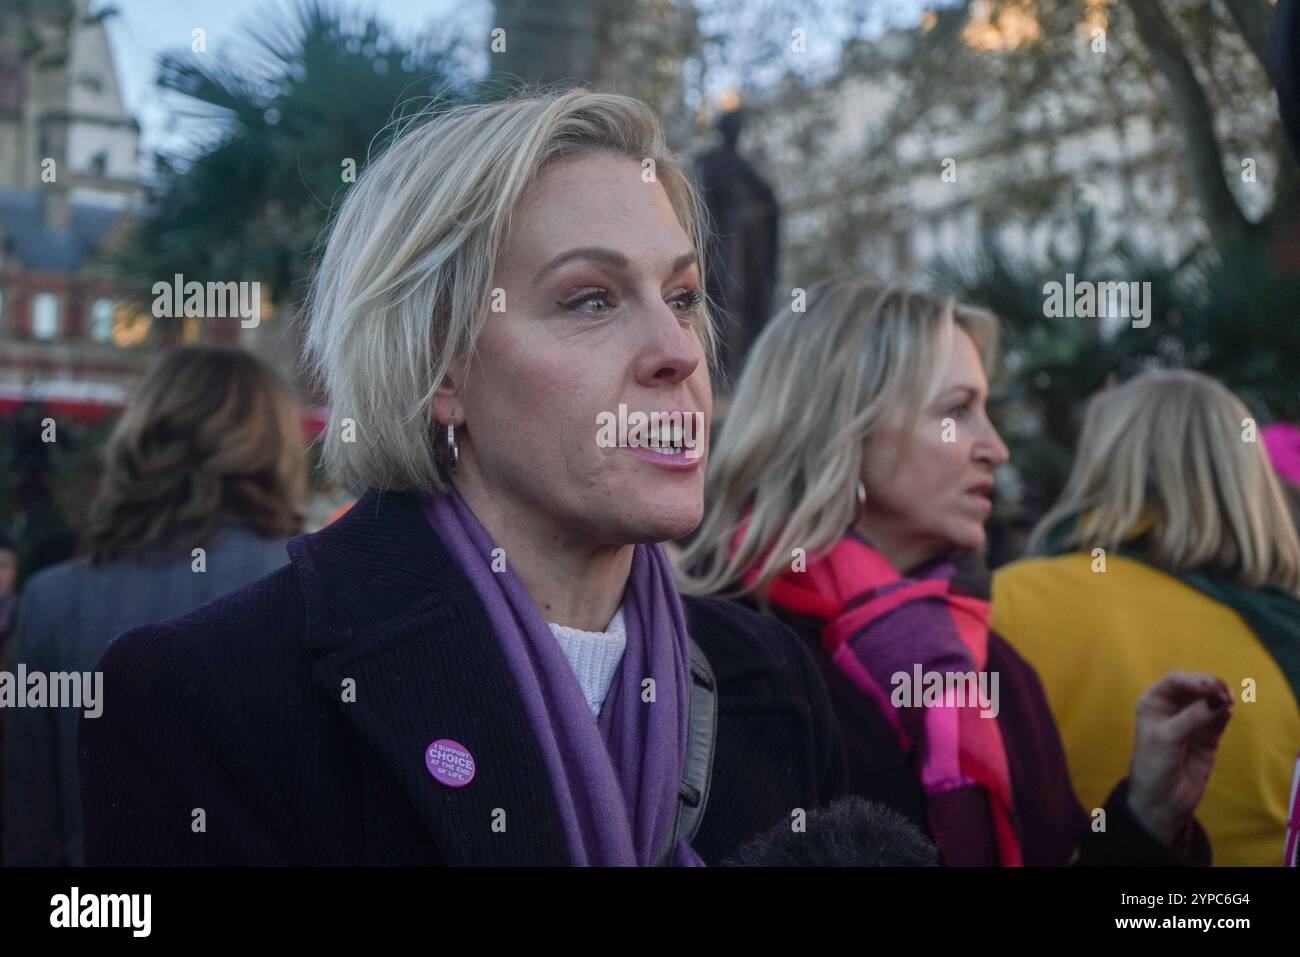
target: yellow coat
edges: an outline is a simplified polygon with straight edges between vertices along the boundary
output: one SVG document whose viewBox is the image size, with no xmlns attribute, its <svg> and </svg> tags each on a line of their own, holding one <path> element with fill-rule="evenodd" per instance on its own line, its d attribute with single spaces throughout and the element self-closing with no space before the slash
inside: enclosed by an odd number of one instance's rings
<svg viewBox="0 0 1300 957">
<path fill-rule="evenodd" d="M 1195 814 L 1209 834 L 1216 865 L 1278 865 L 1282 863 L 1287 802 L 1300 741 L 1300 708 L 1281 670 L 1237 613 L 1172 576 L 1136 560 L 1109 554 L 1104 572 L 1094 572 L 1089 554 L 1073 553 L 1057 557 L 1024 559 L 999 570 L 994 576 L 991 625 L 1038 671 L 1063 742 L 1074 788 L 1086 809 L 1101 807 L 1113 784 L 1127 774 L 1133 741 L 1136 699 L 1161 675 L 1175 668 L 1205 672 L 1221 678 L 1237 696 L 1233 716 L 1222 738 L 1207 791 Z"/>
</svg>

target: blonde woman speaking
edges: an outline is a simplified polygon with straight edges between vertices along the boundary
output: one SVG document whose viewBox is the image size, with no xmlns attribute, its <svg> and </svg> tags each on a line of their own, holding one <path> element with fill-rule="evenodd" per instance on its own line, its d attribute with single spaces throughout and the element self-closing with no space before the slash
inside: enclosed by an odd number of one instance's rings
<svg viewBox="0 0 1300 957">
<path fill-rule="evenodd" d="M 104 657 L 104 715 L 81 726 L 88 863 L 700 865 L 728 858 L 745 840 L 842 791 L 842 745 L 816 665 L 780 623 L 719 600 L 681 599 L 661 544 L 687 533 L 702 517 L 712 328 L 701 290 L 704 267 L 695 196 L 651 109 L 628 97 L 573 91 L 453 109 L 409 129 L 367 167 L 340 207 L 310 294 L 308 350 L 331 401 L 326 460 L 346 484 L 369 487 L 349 513 L 319 532 L 291 540 L 287 567 L 188 617 L 123 635 Z M 674 429 L 602 428 L 656 413 Z M 190 828 L 195 807 L 206 810 L 207 833 Z M 713 746 L 696 752 L 700 724 Z"/>
</svg>

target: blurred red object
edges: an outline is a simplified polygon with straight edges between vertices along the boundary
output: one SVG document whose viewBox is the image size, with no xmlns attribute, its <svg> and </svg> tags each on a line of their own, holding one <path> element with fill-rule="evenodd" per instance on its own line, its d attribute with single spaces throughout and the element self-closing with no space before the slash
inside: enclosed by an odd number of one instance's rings
<svg viewBox="0 0 1300 957">
<path fill-rule="evenodd" d="M 129 389 L 111 384 L 49 381 L 26 386 L 0 386 L 0 416 L 12 416 L 24 403 L 41 402 L 51 415 L 91 424 L 115 417 L 124 409 L 129 398 Z M 328 422 L 329 411 L 322 406 L 303 408 L 301 415 L 302 426 L 307 437 L 314 438 L 323 431 Z"/>
</svg>

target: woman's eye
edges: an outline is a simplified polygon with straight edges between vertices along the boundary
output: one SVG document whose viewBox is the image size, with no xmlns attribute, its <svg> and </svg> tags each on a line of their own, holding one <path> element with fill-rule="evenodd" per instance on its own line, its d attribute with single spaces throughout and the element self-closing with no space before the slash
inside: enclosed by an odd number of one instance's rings
<svg viewBox="0 0 1300 957">
<path fill-rule="evenodd" d="M 703 297 L 701 290 L 697 287 L 689 290 L 683 290 L 668 300 L 669 304 L 678 311 L 683 312 L 691 311 L 701 304 Z"/>
<path fill-rule="evenodd" d="M 570 311 L 579 312 L 586 315 L 602 315 L 610 306 L 608 291 L 599 290 L 584 293 L 558 303 L 563 308 Z"/>
<path fill-rule="evenodd" d="M 966 402 L 949 410 L 949 415 L 954 418 L 960 419 L 965 417 L 971 412 L 971 402 Z"/>
</svg>

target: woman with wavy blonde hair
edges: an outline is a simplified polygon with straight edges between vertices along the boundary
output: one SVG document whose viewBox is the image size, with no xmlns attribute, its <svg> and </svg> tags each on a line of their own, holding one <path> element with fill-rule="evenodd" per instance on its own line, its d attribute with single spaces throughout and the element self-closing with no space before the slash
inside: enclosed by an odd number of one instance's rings
<svg viewBox="0 0 1300 957">
<path fill-rule="evenodd" d="M 680 562 L 688 591 L 734 595 L 771 609 L 803 635 L 823 666 L 849 747 L 852 790 L 892 805 L 929 830 L 949 864 L 1064 864 L 1079 850 L 1088 863 L 1204 861 L 1209 853 L 1190 817 L 1212 764 L 1215 742 L 1227 715 L 1228 690 L 1208 675 L 1174 673 L 1155 683 L 1142 698 L 1130 773 L 1106 801 L 1108 828 L 1095 835 L 1070 786 L 1055 727 L 1033 672 L 988 625 L 987 577 L 979 574 L 995 471 L 1009 455 L 986 413 L 987 371 L 997 350 L 997 320 L 988 312 L 939 297 L 860 279 L 840 279 L 808 289 L 806 311 L 783 309 L 770 321 L 751 354 L 710 464 L 708 516 Z"/>
<path fill-rule="evenodd" d="M 271 370 L 248 352 L 204 346 L 184 346 L 165 351 L 146 373 L 107 442 L 103 472 L 82 539 L 80 558 L 41 571 L 25 585 L 15 658 L 31 672 L 92 670 L 110 642 L 125 630 L 182 615 L 277 568 L 287 560 L 285 541 L 303 528 L 299 510 L 306 487 L 305 443 L 298 407 Z M 15 709 L 6 733 L 4 843 L 5 863 L 46 866 L 83 863 L 81 812 L 77 775 L 77 711 L 66 708 L 49 712 Z"/>
<path fill-rule="evenodd" d="M 1120 767 L 1112 743 L 1133 733 L 1128 707 L 1153 677 L 1174 666 L 1215 674 L 1239 694 L 1243 705 L 1222 738 L 1216 769 L 1199 809 L 1220 863 L 1262 865 L 1282 863 L 1288 798 L 1300 735 L 1300 545 L 1282 490 L 1247 407 L 1223 385 L 1197 371 L 1149 371 L 1093 397 L 1085 418 L 1073 469 L 1063 493 L 1031 534 L 1030 551 L 1042 555 L 1004 567 L 994 578 L 993 624 L 1038 670 L 1062 734 L 1073 779 L 1085 801 L 1095 799 Z"/>
</svg>

